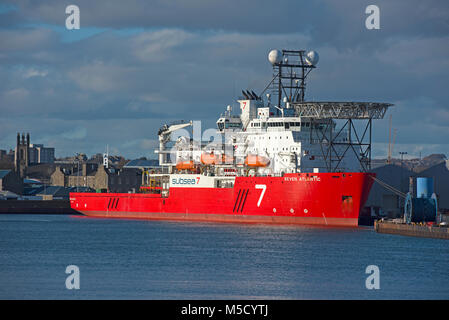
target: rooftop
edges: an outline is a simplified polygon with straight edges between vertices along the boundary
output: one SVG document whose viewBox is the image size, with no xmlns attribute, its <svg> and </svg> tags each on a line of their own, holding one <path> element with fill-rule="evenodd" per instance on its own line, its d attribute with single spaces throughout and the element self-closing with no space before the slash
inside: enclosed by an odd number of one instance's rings
<svg viewBox="0 0 449 320">
<path fill-rule="evenodd" d="M 158 167 L 159 165 L 159 161 L 157 160 L 152 159 L 148 160 L 142 159 L 136 159 L 128 162 L 124 167 L 125 168 L 133 168 L 140 169 L 145 168 Z"/>
</svg>

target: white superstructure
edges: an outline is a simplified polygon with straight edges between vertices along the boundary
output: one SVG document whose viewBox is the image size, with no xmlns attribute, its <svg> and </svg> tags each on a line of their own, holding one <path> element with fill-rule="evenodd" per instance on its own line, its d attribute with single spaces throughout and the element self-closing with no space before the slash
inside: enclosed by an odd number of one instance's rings
<svg viewBox="0 0 449 320">
<path fill-rule="evenodd" d="M 356 172 L 369 170 L 371 151 L 371 120 L 382 118 L 386 110 L 392 104 L 365 102 L 304 102 L 306 77 L 318 62 L 318 54 L 313 51 L 271 50 L 268 57 L 274 71 L 273 79 L 262 94 L 270 87 L 272 94 L 268 93 L 263 97 L 249 90 L 242 91 L 243 96 L 238 100 L 239 106 L 238 114 L 233 113 L 231 106 L 227 106 L 225 111 L 217 121 L 217 134 L 220 138 L 208 143 L 181 136 L 169 152 L 166 146 L 172 132 L 180 128 L 192 126 L 192 121 L 170 126 L 165 125 L 159 132 L 160 148 L 160 165 L 169 167 L 171 173 L 186 171 L 204 174 L 224 176 L 241 175 L 281 175 L 285 173 L 306 172 Z M 362 134 L 358 135 L 352 119 L 366 120 L 367 124 Z M 368 135 L 369 141 L 364 141 Z M 338 119 L 341 125 L 337 126 Z"/>
<path fill-rule="evenodd" d="M 308 172 L 327 171 L 326 163 L 323 158 L 322 148 L 324 142 L 322 136 L 328 134 L 330 125 L 335 132 L 336 126 L 334 121 L 330 120 L 314 121 L 309 118 L 302 118 L 295 115 L 292 109 L 283 109 L 284 115 L 277 115 L 277 109 L 265 104 L 260 100 L 239 100 L 241 113 L 239 118 L 228 113 L 217 120 L 218 132 L 222 134 L 227 146 L 232 144 L 237 163 L 243 163 L 245 157 L 249 154 L 264 156 L 270 159 L 270 165 L 266 168 L 258 168 L 258 174 L 277 174 L 297 172 Z M 360 165 L 353 153 L 349 153 L 340 163 L 340 171 L 360 171 Z M 344 134 L 340 133 L 342 143 L 346 142 Z"/>
</svg>

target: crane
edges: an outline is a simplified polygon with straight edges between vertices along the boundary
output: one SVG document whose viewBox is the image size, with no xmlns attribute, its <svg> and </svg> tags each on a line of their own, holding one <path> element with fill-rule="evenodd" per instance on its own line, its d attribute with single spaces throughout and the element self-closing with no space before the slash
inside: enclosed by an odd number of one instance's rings
<svg viewBox="0 0 449 320">
<path fill-rule="evenodd" d="M 177 130 L 185 128 L 193 125 L 193 124 L 192 120 L 188 122 L 174 123 L 170 125 L 165 124 L 160 128 L 158 132 L 159 140 L 159 150 L 157 151 L 159 154 L 159 165 L 165 165 L 167 162 L 167 153 L 165 150 L 165 145 L 170 141 L 171 133 Z"/>
</svg>

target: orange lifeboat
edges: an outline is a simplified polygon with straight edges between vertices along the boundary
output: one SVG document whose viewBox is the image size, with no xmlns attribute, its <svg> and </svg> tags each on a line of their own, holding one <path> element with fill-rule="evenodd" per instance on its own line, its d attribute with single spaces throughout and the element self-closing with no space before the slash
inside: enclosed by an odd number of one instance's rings
<svg viewBox="0 0 449 320">
<path fill-rule="evenodd" d="M 176 164 L 176 169 L 179 170 L 193 170 L 194 168 L 194 164 L 193 160 L 189 160 L 191 161 L 181 161 Z"/>
<path fill-rule="evenodd" d="M 217 155 L 213 153 L 202 153 L 201 158 L 201 160 L 202 164 L 207 165 L 227 164 L 233 163 L 234 158 L 230 156 L 226 156 L 225 154 L 219 155 Z"/>
<path fill-rule="evenodd" d="M 267 167 L 270 163 L 270 159 L 267 158 L 262 156 L 249 154 L 246 158 L 244 162 L 246 166 L 253 167 Z"/>
<path fill-rule="evenodd" d="M 206 165 L 215 165 L 220 163 L 219 158 L 218 156 L 212 153 L 207 153 L 203 152 L 201 155 L 201 162 Z"/>
</svg>

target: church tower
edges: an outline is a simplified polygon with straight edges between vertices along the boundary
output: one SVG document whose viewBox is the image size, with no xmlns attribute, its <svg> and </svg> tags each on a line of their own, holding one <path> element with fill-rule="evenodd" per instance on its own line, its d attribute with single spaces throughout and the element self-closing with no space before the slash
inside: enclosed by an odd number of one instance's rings
<svg viewBox="0 0 449 320">
<path fill-rule="evenodd" d="M 26 139 L 26 141 L 23 132 L 20 140 L 20 133 L 17 133 L 17 143 L 15 151 L 15 170 L 19 175 L 22 179 L 25 176 L 27 167 L 28 167 L 29 163 L 29 154 L 30 140 L 30 136 L 27 132 Z"/>
</svg>

